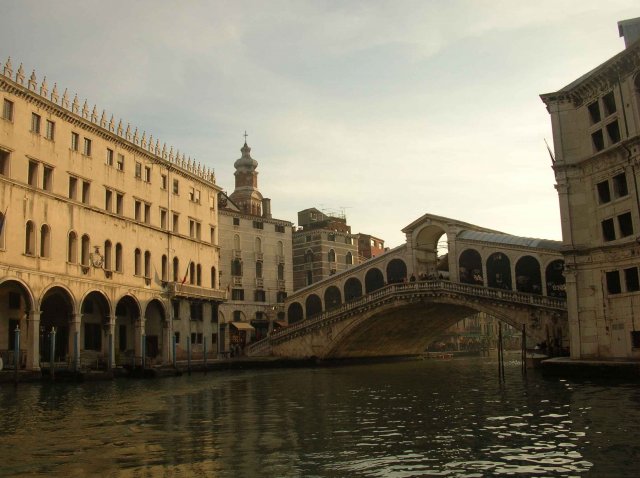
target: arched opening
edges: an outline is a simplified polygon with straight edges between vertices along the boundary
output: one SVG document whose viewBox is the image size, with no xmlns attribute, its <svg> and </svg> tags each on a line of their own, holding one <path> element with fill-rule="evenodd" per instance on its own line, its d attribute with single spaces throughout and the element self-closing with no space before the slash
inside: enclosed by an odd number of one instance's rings
<svg viewBox="0 0 640 478">
<path fill-rule="evenodd" d="M 126 295 L 119 300 L 115 308 L 116 321 L 114 343 L 116 364 L 122 365 L 127 364 L 131 364 L 135 354 L 135 324 L 141 314 L 138 303 L 132 296 Z"/>
<path fill-rule="evenodd" d="M 149 363 L 159 362 L 162 358 L 164 341 L 164 337 L 163 333 L 166 314 L 162 304 L 158 299 L 153 299 L 148 304 L 145 311 L 145 353 Z"/>
<path fill-rule="evenodd" d="M 347 252 L 346 256 L 345 257 L 345 263 L 348 265 L 352 265 L 353 263 L 353 256 L 351 252 Z"/>
<path fill-rule="evenodd" d="M 74 231 L 70 231 L 68 235 L 67 261 L 70 263 L 77 263 L 78 246 L 77 243 L 77 235 Z"/>
<path fill-rule="evenodd" d="M 287 314 L 288 318 L 288 322 L 290 325 L 303 320 L 304 319 L 303 308 L 301 304 L 297 302 L 292 302 L 289 306 Z"/>
<path fill-rule="evenodd" d="M 540 265 L 538 260 L 531 256 L 527 255 L 522 257 L 517 261 L 515 266 L 516 286 L 517 291 L 542 295 L 542 285 Z"/>
<path fill-rule="evenodd" d="M 484 285 L 484 281 L 482 267 L 482 259 L 480 253 L 474 249 L 466 249 L 461 254 L 458 261 L 459 267 L 459 279 L 461 283 L 464 283 L 478 285 Z"/>
<path fill-rule="evenodd" d="M 104 244 L 104 269 L 108 271 L 112 271 L 112 245 L 111 241 L 107 240 L 106 240 Z"/>
<path fill-rule="evenodd" d="M 198 286 L 202 286 L 202 268 L 201 264 L 197 264 L 196 267 L 196 285 Z"/>
<path fill-rule="evenodd" d="M 345 303 L 358 298 L 362 296 L 362 285 L 359 279 L 354 277 L 350 277 L 345 283 L 344 287 L 344 291 Z"/>
<path fill-rule="evenodd" d="M 6 218 L 5 214 L 1 211 L 0 212 L 0 224 L 2 224 L 2 227 L 0 227 L 0 249 L 4 249 L 6 246 L 5 237 L 5 230 L 7 229 Z"/>
<path fill-rule="evenodd" d="M 217 279 L 217 273 L 216 268 L 212 266 L 211 269 L 211 278 L 210 285 L 211 283 L 211 288 L 214 289 L 217 287 L 216 283 Z"/>
<path fill-rule="evenodd" d="M 257 261 L 255 265 L 255 272 L 256 278 L 262 278 L 263 276 L 263 265 L 262 261 Z"/>
<path fill-rule="evenodd" d="M 564 261 L 559 259 L 553 261 L 547 265 L 545 272 L 546 272 L 546 285 L 547 295 L 551 297 L 566 298 L 565 279 L 563 274 L 564 268 Z"/>
<path fill-rule="evenodd" d="M 102 293 L 97 291 L 93 291 L 86 295 L 81 305 L 80 355 L 81 361 L 81 365 L 87 365 L 92 366 L 97 363 L 100 355 L 104 357 L 108 356 L 108 339 L 110 315 L 110 306 L 108 301 Z"/>
<path fill-rule="evenodd" d="M 384 278 L 383 274 L 378 268 L 373 268 L 368 270 L 365 276 L 365 290 L 367 294 L 384 287 Z"/>
<path fill-rule="evenodd" d="M 179 280 L 179 261 L 178 257 L 174 257 L 173 260 L 173 280 L 174 282 L 178 282 Z"/>
<path fill-rule="evenodd" d="M 151 255 L 150 251 L 145 251 L 144 258 L 144 277 L 146 278 L 150 278 L 151 276 Z"/>
<path fill-rule="evenodd" d="M 161 280 L 165 282 L 168 281 L 168 259 L 166 255 L 162 255 L 161 262 Z"/>
<path fill-rule="evenodd" d="M 320 297 L 315 294 L 312 294 L 307 297 L 305 305 L 306 311 L 306 318 L 308 319 L 312 318 L 317 315 L 322 313 L 322 303 Z"/>
<path fill-rule="evenodd" d="M 512 284 L 510 264 L 509 258 L 503 253 L 498 252 L 492 254 L 487 260 L 487 283 L 488 287 L 508 290 L 512 290 Z"/>
<path fill-rule="evenodd" d="M 84 266 L 90 266 L 90 240 L 89 236 L 85 234 L 81 239 L 81 264 Z"/>
<path fill-rule="evenodd" d="M 134 275 L 139 276 L 141 275 L 141 266 L 142 268 L 141 261 L 141 250 L 137 247 L 134 252 Z"/>
<path fill-rule="evenodd" d="M 445 231 L 439 225 L 428 225 L 422 228 L 415 238 L 416 264 L 417 269 L 415 272 L 418 276 L 435 278 L 439 276 L 439 263 L 444 263 L 448 252 L 448 248 Z"/>
<path fill-rule="evenodd" d="M 46 224 L 41 225 L 40 238 L 40 257 L 46 258 L 50 258 L 50 227 Z"/>
<path fill-rule="evenodd" d="M 392 259 L 388 264 L 386 269 L 387 273 L 387 283 L 391 284 L 394 283 L 401 283 L 407 280 L 407 268 L 405 263 L 400 259 Z"/>
<path fill-rule="evenodd" d="M 35 225 L 34 225 L 33 221 L 27 221 L 25 228 L 25 246 L 24 253 L 27 255 L 35 255 L 36 251 Z"/>
<path fill-rule="evenodd" d="M 196 277 L 195 264 L 192 260 L 189 264 L 189 281 L 192 285 L 196 283 Z"/>
<path fill-rule="evenodd" d="M 123 258 L 122 245 L 119 243 L 116 244 L 116 248 L 115 267 L 116 271 L 122 273 L 123 271 Z"/>
<path fill-rule="evenodd" d="M 27 317 L 30 311 L 34 309 L 32 297 L 29 291 L 20 281 L 6 280 L 0 284 L 0 356 L 2 359 L 5 367 L 15 366 L 16 362 L 23 367 L 26 361 L 26 341 L 21 340 L 20 353 L 16 355 L 14 349 L 16 328 L 18 327 L 20 331 L 27 331 Z"/>
<path fill-rule="evenodd" d="M 42 299 L 40 307 L 41 311 L 40 320 L 40 362 L 50 362 L 51 354 L 51 336 L 52 328 L 55 327 L 54 362 L 67 362 L 73 346 L 73 339 L 70 335 L 70 322 L 74 312 L 74 300 L 64 288 L 60 287 L 53 287 L 45 293 Z"/>
<path fill-rule="evenodd" d="M 242 276 L 242 261 L 239 259 L 233 259 L 231 265 L 231 275 L 234 276 Z"/>
<path fill-rule="evenodd" d="M 326 289 L 324 294 L 325 310 L 329 311 L 337 308 L 342 304 L 342 300 L 341 293 L 339 288 L 335 286 L 331 286 Z"/>
<path fill-rule="evenodd" d="M 328 262 L 331 263 L 335 263 L 336 261 L 336 254 L 334 250 L 332 248 L 328 253 Z"/>
</svg>

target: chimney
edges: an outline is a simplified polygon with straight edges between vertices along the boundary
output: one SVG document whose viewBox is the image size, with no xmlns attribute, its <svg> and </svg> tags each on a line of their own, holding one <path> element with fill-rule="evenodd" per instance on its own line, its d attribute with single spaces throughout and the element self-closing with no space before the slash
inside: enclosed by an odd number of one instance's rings
<svg viewBox="0 0 640 478">
<path fill-rule="evenodd" d="M 640 39 L 640 17 L 621 21 L 618 22 L 619 37 L 624 37 L 625 44 L 625 48 L 629 47 Z"/>
<path fill-rule="evenodd" d="M 262 198 L 262 203 L 263 217 L 268 219 L 272 218 L 270 200 L 269 198 Z"/>
</svg>

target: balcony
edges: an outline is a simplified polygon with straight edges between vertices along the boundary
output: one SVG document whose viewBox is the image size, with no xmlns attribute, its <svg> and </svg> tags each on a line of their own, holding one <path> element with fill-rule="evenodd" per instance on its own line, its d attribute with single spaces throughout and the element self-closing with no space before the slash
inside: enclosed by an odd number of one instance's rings
<svg viewBox="0 0 640 478">
<path fill-rule="evenodd" d="M 210 300 L 226 300 L 226 291 L 218 289 L 214 289 L 187 284 L 183 284 L 179 282 L 169 282 L 167 285 L 167 290 L 170 297 L 177 297 Z"/>
</svg>

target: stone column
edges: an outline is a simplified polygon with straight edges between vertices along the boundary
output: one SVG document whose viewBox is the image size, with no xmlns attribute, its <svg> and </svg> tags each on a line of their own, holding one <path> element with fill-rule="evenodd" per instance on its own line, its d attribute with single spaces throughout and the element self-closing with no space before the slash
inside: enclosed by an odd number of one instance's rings
<svg viewBox="0 0 640 478">
<path fill-rule="evenodd" d="M 447 232 L 448 252 L 449 273 L 449 277 L 450 281 L 455 282 L 460 282 L 459 272 L 458 257 L 457 245 L 455 240 L 456 232 L 451 230 L 451 233 Z"/>
<path fill-rule="evenodd" d="M 577 274 L 573 266 L 566 265 L 564 271 L 567 300 L 567 307 L 570 341 L 570 355 L 572 359 L 579 359 L 582 357 L 581 344 L 581 330 L 577 294 Z"/>
<path fill-rule="evenodd" d="M 108 326 L 106 330 L 106 342 L 103 346 L 103 352 L 108 364 L 108 368 L 113 368 L 115 365 L 115 336 L 116 316 L 112 314 L 109 318 Z"/>
<path fill-rule="evenodd" d="M 142 340 L 145 333 L 145 317 L 140 317 L 136 319 L 135 325 L 134 344 L 135 365 L 142 365 L 142 352 L 143 354 L 142 345 Z"/>
<path fill-rule="evenodd" d="M 510 263 L 511 286 L 511 291 L 517 291 L 517 287 L 516 266 L 517 258 L 514 259 L 508 256 L 507 254 L 503 253 L 508 259 Z"/>
<path fill-rule="evenodd" d="M 69 332 L 69 354 L 71 358 L 72 368 L 75 370 L 79 370 L 80 366 L 80 348 L 81 326 L 82 318 L 81 314 L 74 313 L 70 315 Z"/>
<path fill-rule="evenodd" d="M 481 254 L 481 265 L 482 269 L 483 285 L 484 287 L 488 287 L 487 263 L 487 258 L 485 257 Z"/>
<path fill-rule="evenodd" d="M 25 340 L 25 342 L 27 353 L 27 361 L 26 366 L 27 370 L 40 371 L 40 311 L 30 311 L 27 316 L 27 333 L 21 337 L 21 340 Z"/>
</svg>

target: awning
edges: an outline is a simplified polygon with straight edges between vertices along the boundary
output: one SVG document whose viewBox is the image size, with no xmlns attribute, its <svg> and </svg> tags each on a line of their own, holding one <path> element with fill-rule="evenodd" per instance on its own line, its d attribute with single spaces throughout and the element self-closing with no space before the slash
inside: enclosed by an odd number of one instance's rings
<svg viewBox="0 0 640 478">
<path fill-rule="evenodd" d="M 255 330 L 253 326 L 251 324 L 244 322 L 231 322 L 231 325 L 240 331 L 244 330 L 247 331 L 247 330 L 251 331 Z"/>
<path fill-rule="evenodd" d="M 274 323 L 275 324 L 281 327 L 287 327 L 288 325 L 289 324 L 285 321 L 279 320 L 275 320 Z"/>
</svg>

